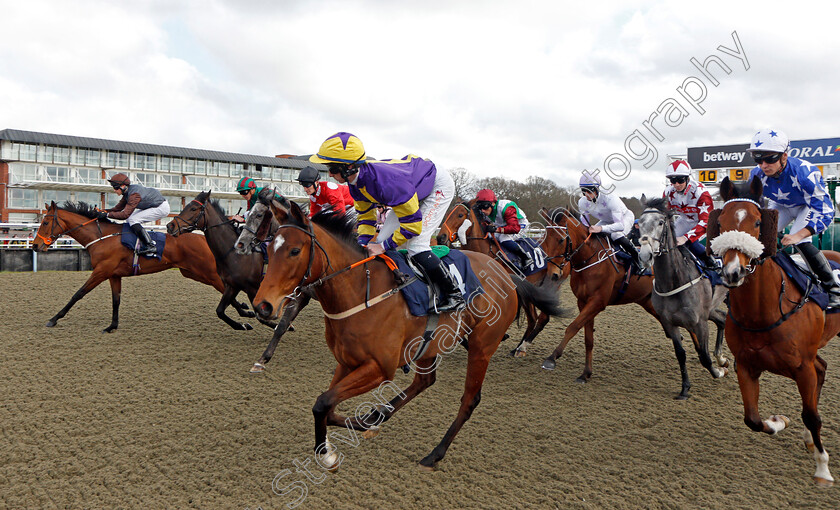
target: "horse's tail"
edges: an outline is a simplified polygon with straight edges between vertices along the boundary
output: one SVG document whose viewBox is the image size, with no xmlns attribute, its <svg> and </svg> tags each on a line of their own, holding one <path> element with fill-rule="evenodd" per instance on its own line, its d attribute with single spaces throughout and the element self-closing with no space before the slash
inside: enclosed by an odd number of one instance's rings
<svg viewBox="0 0 840 510">
<path fill-rule="evenodd" d="M 528 303 L 532 304 L 541 311 L 551 316 L 562 317 L 573 317 L 576 315 L 573 310 L 561 307 L 559 295 L 559 285 L 547 285 L 537 286 L 529 282 L 517 274 L 514 273 L 510 275 L 516 287 L 521 303 Z"/>
</svg>

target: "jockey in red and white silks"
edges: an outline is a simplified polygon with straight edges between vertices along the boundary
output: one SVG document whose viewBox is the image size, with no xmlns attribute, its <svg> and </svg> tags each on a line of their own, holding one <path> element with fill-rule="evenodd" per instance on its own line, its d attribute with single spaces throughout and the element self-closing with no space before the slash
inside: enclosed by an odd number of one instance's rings
<svg viewBox="0 0 840 510">
<path fill-rule="evenodd" d="M 663 192 L 663 196 L 667 201 L 670 209 L 675 210 L 674 227 L 678 245 L 686 244 L 690 251 L 702 262 L 709 267 L 715 267 L 715 261 L 706 254 L 705 246 L 699 242 L 705 239 L 709 213 L 714 207 L 711 196 L 702 183 L 692 180 L 691 176 L 692 170 L 688 163 L 683 160 L 677 160 L 670 163 L 666 168 L 666 176 L 670 183 Z"/>
</svg>

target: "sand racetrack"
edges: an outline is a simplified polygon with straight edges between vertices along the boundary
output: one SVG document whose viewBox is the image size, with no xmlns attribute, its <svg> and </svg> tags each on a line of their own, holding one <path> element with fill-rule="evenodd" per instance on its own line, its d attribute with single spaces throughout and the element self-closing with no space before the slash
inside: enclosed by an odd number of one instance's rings
<svg viewBox="0 0 840 510">
<path fill-rule="evenodd" d="M 466 357 L 461 349 L 445 358 L 435 384 L 386 423 L 378 436 L 355 445 L 337 443 L 344 458 L 338 473 L 325 473 L 313 462 L 312 404 L 328 386 L 335 362 L 323 339 L 324 324 L 317 302 L 304 311 L 262 376 L 247 373 L 270 339 L 270 330 L 251 319 L 255 331 L 233 331 L 214 316 L 220 294 L 173 271 L 123 280 L 120 329 L 111 335 L 100 332 L 110 322 L 110 289 L 106 283 L 77 304 L 54 329 L 44 326 L 90 274 L 86 272 L 0 273 L 3 318 L 0 342 L 0 508 L 286 508 L 300 497 L 300 508 L 740 508 L 763 507 L 840 508 L 839 488 L 817 489 L 811 481 L 815 463 L 802 444 L 801 403 L 793 381 L 768 374 L 762 376 L 761 416 L 782 413 L 791 418 L 791 427 L 774 437 L 752 432 L 743 424 L 741 400 L 734 374 L 716 381 L 700 366 L 689 340 L 687 346 L 693 397 L 686 402 L 673 400 L 681 385 L 673 349 L 656 322 L 635 305 L 611 308 L 596 319 L 594 378 L 584 386 L 573 381 L 583 369 L 583 334 L 573 339 L 554 373 L 541 370 L 538 363 L 555 347 L 569 319 L 554 320 L 537 339 L 526 360 L 507 358 L 514 340 L 504 342 L 491 362 L 479 406 L 433 474 L 420 471 L 415 464 L 439 442 L 455 415 L 463 387 Z M 835 478 L 840 470 L 840 340 L 835 339 L 820 353 L 829 366 L 821 401 L 823 436 Z M 394 382 L 404 389 L 412 378 L 399 372 Z M 563 285 L 564 305 L 572 306 L 571 291 Z M 350 414 L 362 397 L 339 407 Z M 295 470 L 306 462 L 314 480 Z M 518 340 L 523 330 L 515 325 L 509 333 Z"/>
</svg>

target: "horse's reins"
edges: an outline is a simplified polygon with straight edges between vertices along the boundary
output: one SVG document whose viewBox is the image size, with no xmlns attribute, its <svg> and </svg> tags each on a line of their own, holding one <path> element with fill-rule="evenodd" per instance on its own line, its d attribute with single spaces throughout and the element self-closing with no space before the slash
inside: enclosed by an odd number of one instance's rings
<svg viewBox="0 0 840 510">
<path fill-rule="evenodd" d="M 398 269 L 395 263 L 388 256 L 381 254 L 367 257 L 346 267 L 328 274 L 309 283 L 305 283 L 310 276 L 314 262 L 315 246 L 319 248 L 327 259 L 327 266 L 332 269 L 329 257 L 326 251 L 317 239 L 311 228 L 305 229 L 296 225 L 279 225 L 279 227 L 295 228 L 309 235 L 311 243 L 310 248 L 310 256 L 307 269 L 301 281 L 287 298 L 296 301 L 302 293 L 313 293 L 315 288 L 321 286 L 329 280 L 339 275 L 362 265 L 365 265 L 366 279 L 365 301 L 359 305 L 343 312 L 333 314 L 323 311 L 324 315 L 328 318 L 334 320 L 344 319 L 372 306 L 396 294 L 403 288 L 416 281 L 417 277 L 411 277 L 398 282 L 398 286 L 387 291 L 373 298 L 370 298 L 370 271 L 367 267 L 368 262 L 377 259 L 383 260 L 390 269 L 396 272 Z"/>
<path fill-rule="evenodd" d="M 446 217 L 443 223 L 443 227 L 448 231 L 448 239 L 450 243 L 454 241 L 457 235 L 457 231 L 453 231 L 448 225 L 447 223 L 449 219 L 459 206 L 466 208 L 469 216 L 470 208 L 462 202 L 461 203 L 456 204 Z"/>
<path fill-rule="evenodd" d="M 191 232 L 196 229 L 198 229 L 205 233 L 209 230 L 213 228 L 225 225 L 232 225 L 232 221 L 230 220 L 220 222 L 214 225 L 207 225 L 206 210 L 207 204 L 196 199 L 193 199 L 190 203 L 194 202 L 200 205 L 200 211 L 192 223 L 188 222 L 179 216 L 176 216 L 173 220 L 178 230 L 178 234 Z M 222 258 L 225 259 L 235 250 L 235 243 Z M 203 217 L 204 221 L 204 227 L 199 227 L 199 223 Z M 186 227 L 182 228 L 181 223 L 186 224 Z"/>
</svg>

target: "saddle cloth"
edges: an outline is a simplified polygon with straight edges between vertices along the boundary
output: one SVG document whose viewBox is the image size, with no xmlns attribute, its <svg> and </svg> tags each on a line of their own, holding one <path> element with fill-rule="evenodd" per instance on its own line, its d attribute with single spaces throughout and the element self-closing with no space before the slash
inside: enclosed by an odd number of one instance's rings
<svg viewBox="0 0 840 510">
<path fill-rule="evenodd" d="M 131 229 L 128 223 L 123 223 L 123 228 L 121 236 L 121 243 L 129 249 L 134 251 L 138 241 L 137 237 Z M 156 244 L 157 250 L 155 255 L 150 257 L 161 260 L 165 246 L 166 238 L 165 234 L 149 230 L 148 232 Z"/>
<path fill-rule="evenodd" d="M 634 274 L 638 274 L 632 264 L 632 257 L 618 246 L 614 245 L 615 253 L 617 259 L 624 267 L 628 272 L 628 274 L 631 270 Z M 652 272 L 651 268 L 646 268 L 640 276 L 652 276 Z"/>
<path fill-rule="evenodd" d="M 778 251 L 772 258 L 782 269 L 801 292 L 806 292 L 810 283 L 811 287 L 808 298 L 825 310 L 829 300 L 828 294 L 823 289 L 817 277 L 808 268 L 803 258 L 797 254 L 793 256 L 783 251 Z M 840 271 L 840 265 L 833 261 L 829 260 L 832 269 L 835 274 L 835 279 Z M 840 313 L 840 309 L 829 309 L 827 313 Z"/>
<path fill-rule="evenodd" d="M 402 288 L 401 292 L 408 305 L 410 313 L 415 316 L 429 316 L 430 302 L 429 285 L 424 281 L 425 276 L 417 273 L 407 261 L 407 256 L 404 251 L 389 250 L 385 253 L 398 265 L 400 271 L 407 275 L 417 274 L 418 279 L 409 285 Z M 468 258 L 461 251 L 452 249 L 442 257 L 437 250 L 433 250 L 447 266 L 450 272 L 459 284 L 463 297 L 468 304 L 473 296 L 484 293 L 480 282 L 472 269 Z"/>
<path fill-rule="evenodd" d="M 697 268 L 705 278 L 709 279 L 713 287 L 719 285 L 723 284 L 722 278 L 718 272 L 706 268 L 688 248 L 684 245 L 679 247 L 679 248 L 683 255 L 689 257 L 694 263 Z"/>
<path fill-rule="evenodd" d="M 527 238 L 518 238 L 515 242 L 527 253 L 531 256 L 533 263 L 521 272 L 525 277 L 545 269 L 547 256 L 535 239 Z M 511 252 L 501 245 L 504 252 L 510 260 L 516 264 L 516 268 L 519 269 L 518 265 L 520 260 L 518 255 Z"/>
</svg>

